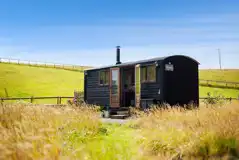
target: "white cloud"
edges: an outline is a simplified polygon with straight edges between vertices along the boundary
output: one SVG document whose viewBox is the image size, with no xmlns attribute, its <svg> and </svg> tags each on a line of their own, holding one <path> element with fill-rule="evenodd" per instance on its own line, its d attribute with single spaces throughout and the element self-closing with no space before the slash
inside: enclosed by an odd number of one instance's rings
<svg viewBox="0 0 239 160">
<path fill-rule="evenodd" d="M 218 55 L 217 48 L 221 48 L 222 57 L 222 61 L 223 67 L 228 68 L 239 68 L 239 65 L 237 61 L 239 58 L 239 43 L 235 42 L 233 43 L 214 43 L 202 44 L 204 43 L 189 45 L 169 45 L 157 45 L 139 46 L 135 46 L 129 47 L 122 46 L 121 51 L 121 61 L 124 62 L 135 61 L 144 59 L 148 59 L 154 57 L 160 57 L 178 54 L 183 54 L 194 58 L 200 62 L 200 68 L 218 68 Z M 87 65 L 94 66 L 99 66 L 110 65 L 115 64 L 116 59 L 115 48 L 110 48 L 101 49 L 75 50 L 59 50 L 51 51 L 43 50 L 30 53 L 26 52 L 19 52 L 19 54 L 15 54 L 12 58 L 25 59 L 35 61 L 51 62 L 69 64 Z"/>
<path fill-rule="evenodd" d="M 239 18 L 239 14 L 228 14 L 226 15 L 208 15 L 175 19 L 165 19 L 161 20 L 153 19 L 141 19 L 109 21 L 114 26 L 105 24 L 97 26 L 50 26 L 34 28 L 20 32 L 10 37 L 11 41 L 7 41 L 0 38 L 0 56 L 14 57 L 22 59 L 62 63 L 99 66 L 100 65 L 108 65 L 115 64 L 115 45 L 122 45 L 122 53 L 121 58 L 123 62 L 139 60 L 147 58 L 165 56 L 175 54 L 185 54 L 196 59 L 201 63 L 200 67 L 205 68 L 213 68 L 218 67 L 217 47 L 222 50 L 222 62 L 224 67 L 231 68 L 239 68 L 239 63 L 235 60 L 239 59 L 239 23 L 235 18 Z"/>
</svg>

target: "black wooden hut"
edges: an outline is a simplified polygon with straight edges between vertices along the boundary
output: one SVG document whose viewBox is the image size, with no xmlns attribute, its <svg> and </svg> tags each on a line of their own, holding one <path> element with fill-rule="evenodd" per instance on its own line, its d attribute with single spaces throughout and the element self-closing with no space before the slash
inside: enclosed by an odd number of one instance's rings
<svg viewBox="0 0 239 160">
<path fill-rule="evenodd" d="M 115 65 L 85 70 L 84 79 L 84 101 L 89 104 L 94 104 L 102 106 L 108 106 L 111 108 L 115 108 L 132 106 L 139 107 L 147 107 L 153 103 L 167 103 L 171 105 L 184 105 L 190 103 L 199 104 L 199 97 L 198 62 L 192 58 L 182 55 L 176 55 L 156 58 L 128 63 L 120 63 L 120 47 L 117 45 L 116 54 L 116 63 Z"/>
</svg>

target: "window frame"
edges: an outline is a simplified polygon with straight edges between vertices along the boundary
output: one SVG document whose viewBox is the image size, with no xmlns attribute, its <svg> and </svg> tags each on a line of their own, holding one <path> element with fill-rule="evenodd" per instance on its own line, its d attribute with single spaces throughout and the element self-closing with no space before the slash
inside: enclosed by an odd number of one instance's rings
<svg viewBox="0 0 239 160">
<path fill-rule="evenodd" d="M 110 73 L 109 69 L 103 69 L 105 70 L 101 70 L 97 71 L 99 72 L 99 78 L 98 76 L 99 80 L 98 82 L 99 86 L 108 86 L 109 85 L 110 77 Z M 103 83 L 101 83 L 101 75 L 103 71 L 104 74 Z M 108 76 L 106 76 L 107 74 L 108 71 Z"/>
<path fill-rule="evenodd" d="M 141 83 L 155 83 L 157 79 L 157 66 L 154 64 L 148 64 L 150 65 L 146 65 L 141 67 Z M 149 73 L 148 75 L 149 71 L 148 73 L 149 67 L 154 67 L 155 76 L 153 80 L 149 80 Z M 145 74 L 142 73 L 145 72 Z"/>
</svg>

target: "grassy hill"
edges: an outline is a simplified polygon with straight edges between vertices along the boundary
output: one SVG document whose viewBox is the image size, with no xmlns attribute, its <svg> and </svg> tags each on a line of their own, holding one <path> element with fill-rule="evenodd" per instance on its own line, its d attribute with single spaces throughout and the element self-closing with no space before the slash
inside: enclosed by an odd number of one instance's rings
<svg viewBox="0 0 239 160">
<path fill-rule="evenodd" d="M 200 79 L 212 80 L 225 81 L 234 82 L 238 82 L 239 84 L 239 69 L 231 69 L 219 70 L 213 69 L 210 69 L 206 70 L 201 70 L 199 71 L 199 75 Z"/>
<path fill-rule="evenodd" d="M 226 89 L 213 87 L 199 86 L 200 97 L 207 97 L 207 93 L 210 92 L 212 96 L 215 96 L 220 94 L 225 96 L 226 97 L 230 97 L 237 98 L 239 95 L 239 90 L 235 89 Z"/>
<path fill-rule="evenodd" d="M 207 70 L 200 70 L 199 73 L 199 78 L 202 79 L 209 80 L 224 81 L 235 82 L 239 82 L 239 69 L 229 69 L 221 70 L 213 69 L 209 69 Z M 222 94 L 228 97 L 238 97 L 239 95 L 239 90 L 237 89 L 228 89 L 217 87 L 200 86 L 200 96 L 207 96 L 207 92 L 216 93 Z"/>
<path fill-rule="evenodd" d="M 75 71 L 71 71 L 60 69 L 37 67 L 21 65 L 11 64 L 0 63 L 0 97 L 5 97 L 6 94 L 5 89 L 6 88 L 9 97 L 18 97 L 41 96 L 73 96 L 74 90 L 83 91 L 83 72 Z"/>
<path fill-rule="evenodd" d="M 74 89 L 75 90 L 83 91 L 83 73 L 79 71 L 72 71 L 60 69 L 52 68 L 48 68 L 32 66 L 12 64 L 0 63 L 0 97 L 6 97 L 6 90 L 9 97 L 18 97 L 41 96 L 73 96 Z M 229 81 L 239 82 L 239 70 L 200 70 L 199 75 L 200 79 L 222 80 Z M 217 92 L 222 94 L 228 97 L 237 97 L 239 94 L 239 89 L 227 89 L 212 87 L 204 86 L 200 86 L 200 96 L 207 96 L 208 91 L 212 93 Z M 52 102 L 56 103 L 56 100 L 50 100 L 46 102 Z M 37 100 L 42 102 L 44 100 Z"/>
</svg>

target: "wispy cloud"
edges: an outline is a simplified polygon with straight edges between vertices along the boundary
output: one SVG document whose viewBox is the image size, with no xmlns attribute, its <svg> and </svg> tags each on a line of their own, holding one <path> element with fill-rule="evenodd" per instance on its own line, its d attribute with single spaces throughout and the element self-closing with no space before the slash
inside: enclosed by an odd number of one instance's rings
<svg viewBox="0 0 239 160">
<path fill-rule="evenodd" d="M 239 47 L 237 47 L 239 43 L 215 43 L 207 44 L 203 44 L 187 45 L 174 45 L 172 48 L 172 45 L 154 45 L 144 46 L 122 47 L 121 52 L 121 58 L 122 62 L 134 61 L 156 57 L 167 56 L 171 55 L 180 54 L 187 55 L 197 60 L 201 63 L 200 68 L 218 68 L 218 54 L 217 49 L 219 45 L 222 55 L 222 63 L 223 67 L 228 68 L 239 68 L 237 60 L 239 57 Z M 99 66 L 115 64 L 116 59 L 115 54 L 115 48 L 111 48 L 99 49 L 95 49 L 63 50 L 58 50 L 52 51 L 42 50 L 31 52 L 20 52 L 13 57 L 23 59 L 23 57 L 26 59 L 33 60 L 69 64 L 88 65 L 95 66 Z"/>
<path fill-rule="evenodd" d="M 70 63 L 84 65 L 91 65 L 95 66 L 113 64 L 115 63 L 115 45 L 122 45 L 122 61 L 131 61 L 160 56 L 165 56 L 175 54 L 186 54 L 198 60 L 201 64 L 201 68 L 214 68 L 218 67 L 217 47 L 221 49 L 222 53 L 223 66 L 230 68 L 239 68 L 239 63 L 235 60 L 239 58 L 239 22 L 235 20 L 239 17 L 239 14 L 233 14 L 184 17 L 175 19 L 135 19 L 109 20 L 99 25 L 95 26 L 40 26 L 33 28 L 28 28 L 15 30 L 11 30 L 8 35 L 8 41 L 0 38 L 0 56 L 16 57 L 25 59 L 63 63 Z"/>
<path fill-rule="evenodd" d="M 238 24 L 237 18 L 238 20 L 239 16 L 239 13 L 216 14 L 212 14 L 206 13 L 208 14 L 204 14 L 196 15 L 197 14 L 188 15 L 181 17 L 176 17 L 178 18 L 173 17 L 169 18 L 152 18 L 148 17 L 147 19 L 145 18 L 129 18 L 115 19 L 111 19 L 103 20 L 103 23 L 105 24 L 118 25 L 116 26 L 127 25 L 134 25 L 132 26 L 138 25 L 143 26 L 141 25 L 157 26 L 161 26 L 176 25 L 182 26 L 189 25 L 210 25 L 221 24 L 219 25 L 228 24 Z"/>
</svg>

